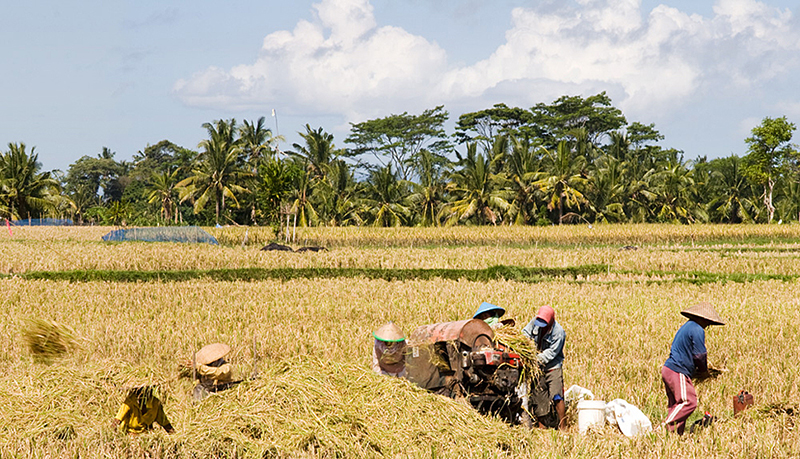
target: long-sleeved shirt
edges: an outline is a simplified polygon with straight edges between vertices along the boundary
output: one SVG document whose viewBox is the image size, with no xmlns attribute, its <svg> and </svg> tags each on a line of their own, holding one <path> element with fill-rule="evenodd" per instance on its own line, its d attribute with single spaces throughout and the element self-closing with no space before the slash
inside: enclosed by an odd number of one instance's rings
<svg viewBox="0 0 800 459">
<path fill-rule="evenodd" d="M 151 397 L 146 401 L 144 413 L 140 408 L 136 395 L 129 395 L 120 407 L 115 419 L 121 422 L 122 431 L 133 433 L 140 433 L 145 431 L 151 429 L 154 422 L 166 428 L 170 425 L 159 399 L 155 397 Z"/>
<path fill-rule="evenodd" d="M 197 365 L 197 373 L 201 381 L 205 385 L 210 385 L 215 386 L 219 384 L 223 384 L 232 381 L 232 368 L 231 364 L 224 362 L 217 366 L 211 365 Z"/>
<path fill-rule="evenodd" d="M 672 343 L 669 357 L 664 364 L 667 368 L 690 377 L 707 372 L 707 350 L 705 344 L 705 332 L 702 326 L 690 319 L 677 331 Z"/>
<path fill-rule="evenodd" d="M 526 325 L 522 332 L 536 343 L 540 351 L 536 357 L 541 367 L 545 370 L 561 367 L 564 359 L 563 349 L 565 342 L 566 334 L 563 328 L 555 320 L 551 328 L 542 338 L 540 343 L 540 335 L 542 328 L 534 326 L 535 319 Z"/>
</svg>

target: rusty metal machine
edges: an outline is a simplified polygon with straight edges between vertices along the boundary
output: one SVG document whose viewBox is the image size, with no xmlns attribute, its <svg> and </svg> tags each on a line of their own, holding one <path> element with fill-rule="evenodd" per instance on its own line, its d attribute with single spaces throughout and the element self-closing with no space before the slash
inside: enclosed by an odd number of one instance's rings
<svg viewBox="0 0 800 459">
<path fill-rule="evenodd" d="M 522 367 L 520 356 L 493 343 L 494 332 L 484 321 L 476 319 L 420 326 L 412 333 L 408 341 L 409 350 L 406 359 L 407 378 L 419 386 L 436 393 L 454 398 L 465 398 L 481 413 L 497 415 L 511 424 L 522 422 L 524 412 L 521 401 L 516 391 L 519 384 Z"/>
</svg>

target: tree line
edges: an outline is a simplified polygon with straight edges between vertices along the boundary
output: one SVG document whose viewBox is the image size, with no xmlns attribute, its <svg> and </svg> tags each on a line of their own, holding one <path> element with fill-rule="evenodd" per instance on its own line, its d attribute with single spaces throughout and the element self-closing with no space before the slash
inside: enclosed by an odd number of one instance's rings
<svg viewBox="0 0 800 459">
<path fill-rule="evenodd" d="M 95 156 L 82 156 L 65 171 L 42 171 L 36 151 L 22 143 L 10 143 L 6 152 L 0 152 L 0 217 L 19 219 L 49 217 L 70 218 L 79 224 L 134 225 L 279 225 L 287 220 L 299 226 L 370 225 L 374 226 L 527 225 L 616 222 L 739 223 L 800 220 L 800 155 L 792 139 L 796 126 L 784 117 L 764 118 L 745 140 L 747 152 L 723 158 L 686 160 L 682 151 L 657 145 L 664 138 L 651 123 L 629 122 L 604 92 L 590 97 L 567 96 L 526 109 L 502 104 L 459 116 L 452 135 L 444 130 L 449 114 L 442 105 L 415 115 L 404 113 L 352 124 L 345 148 L 337 147 L 330 132 L 306 125 L 300 142 L 282 150 L 283 139 L 266 127 L 264 117 L 239 124 L 234 118 L 204 123 L 207 134 L 194 151 L 165 140 L 137 152 L 130 161 L 116 161 L 114 152 L 105 147 Z"/>
</svg>

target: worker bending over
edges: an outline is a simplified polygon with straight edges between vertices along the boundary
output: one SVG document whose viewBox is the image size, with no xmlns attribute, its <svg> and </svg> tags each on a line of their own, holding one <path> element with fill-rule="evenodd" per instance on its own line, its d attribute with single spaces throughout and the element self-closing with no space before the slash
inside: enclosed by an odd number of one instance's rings
<svg viewBox="0 0 800 459">
<path fill-rule="evenodd" d="M 155 396 L 153 386 L 141 386 L 130 389 L 126 398 L 120 407 L 117 414 L 113 420 L 114 427 L 121 425 L 122 431 L 127 433 L 138 434 L 152 429 L 154 423 L 163 427 L 167 433 L 173 433 L 174 429 L 167 418 L 160 400 Z"/>
<path fill-rule="evenodd" d="M 566 425 L 562 364 L 564 359 L 563 349 L 566 337 L 564 329 L 556 322 L 554 309 L 549 306 L 541 306 L 538 311 L 535 318 L 523 328 L 523 333 L 534 342 L 538 350 L 537 360 L 542 371 L 537 382 L 532 394 L 532 400 L 534 407 L 534 414 L 540 427 L 545 427 L 543 421 L 547 421 L 547 425 L 564 429 Z M 552 422 L 551 412 L 554 406 L 557 417 L 556 423 Z"/>
<path fill-rule="evenodd" d="M 677 332 L 672 343 L 669 357 L 661 369 L 661 374 L 668 400 L 668 415 L 663 423 L 669 432 L 677 432 L 680 436 L 684 433 L 686 422 L 697 406 L 697 396 L 696 391 L 690 378 L 704 379 L 710 376 L 707 360 L 707 350 L 705 346 L 705 328 L 711 325 L 724 325 L 724 322 L 710 303 L 703 302 L 693 306 L 680 313 L 689 319 Z"/>
<path fill-rule="evenodd" d="M 224 359 L 231 351 L 231 347 L 223 343 L 214 343 L 205 346 L 196 353 L 193 362 L 188 362 L 194 365 L 195 378 L 199 381 L 193 391 L 193 400 L 198 401 L 204 399 L 212 393 L 227 389 L 240 382 L 232 380 L 233 370 L 231 364 Z"/>
</svg>

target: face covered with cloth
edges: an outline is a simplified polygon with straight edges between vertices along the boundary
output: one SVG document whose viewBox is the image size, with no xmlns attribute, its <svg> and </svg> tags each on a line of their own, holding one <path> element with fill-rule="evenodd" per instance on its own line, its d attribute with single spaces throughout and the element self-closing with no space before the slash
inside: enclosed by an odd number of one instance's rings
<svg viewBox="0 0 800 459">
<path fill-rule="evenodd" d="M 377 373 L 389 376 L 401 377 L 405 377 L 405 361 L 406 343 L 402 330 L 391 322 L 381 327 L 373 333 L 375 339 L 373 353 L 372 369 Z"/>
</svg>

